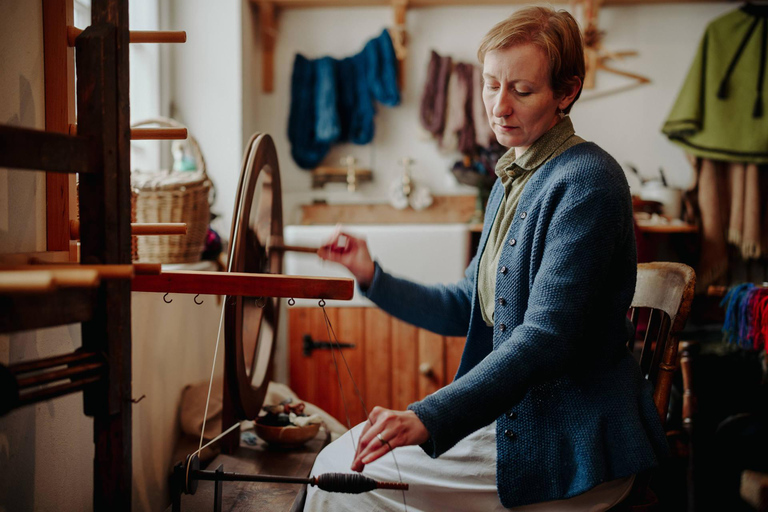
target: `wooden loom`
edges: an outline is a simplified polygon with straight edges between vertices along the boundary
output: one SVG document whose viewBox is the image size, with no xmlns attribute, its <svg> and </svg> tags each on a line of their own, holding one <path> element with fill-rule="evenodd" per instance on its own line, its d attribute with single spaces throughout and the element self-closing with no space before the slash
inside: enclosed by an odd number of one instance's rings
<svg viewBox="0 0 768 512">
<path fill-rule="evenodd" d="M 46 132 L 0 125 L 0 167 L 48 172 L 48 253 L 2 256 L 0 270 L 0 333 L 82 322 L 82 347 L 72 353 L 0 367 L 0 413 L 60 396 L 83 391 L 85 414 L 94 418 L 93 510 L 131 510 L 132 482 L 131 291 L 226 294 L 227 332 L 225 382 L 229 417 L 253 419 L 260 408 L 266 389 L 280 297 L 351 299 L 353 280 L 273 275 L 282 269 L 282 252 L 296 248 L 283 246 L 279 177 L 274 147 L 267 135 L 256 136 L 249 145 L 238 195 L 229 273 L 160 272 L 159 266 L 131 265 L 131 235 L 151 231 L 155 234 L 178 230 L 180 226 L 132 226 L 130 216 L 130 141 L 132 137 L 176 138 L 187 134 L 137 133 L 130 128 L 128 43 L 137 39 L 143 42 L 167 42 L 180 40 L 178 33 L 129 33 L 127 2 L 116 0 L 92 0 L 92 25 L 80 32 L 73 28 L 73 0 L 45 0 L 46 103 L 60 115 L 49 114 Z M 79 178 L 79 204 L 83 206 L 78 224 L 70 223 L 69 186 L 75 173 Z M 80 238 L 80 262 L 66 263 L 70 240 Z M 256 310 L 245 297 L 267 296 L 265 308 Z M 77 61 L 77 121 L 74 117 L 74 56 Z M 242 329 L 255 325 L 257 335 L 247 342 Z M 267 364 L 256 376 L 253 372 L 259 361 Z"/>
</svg>

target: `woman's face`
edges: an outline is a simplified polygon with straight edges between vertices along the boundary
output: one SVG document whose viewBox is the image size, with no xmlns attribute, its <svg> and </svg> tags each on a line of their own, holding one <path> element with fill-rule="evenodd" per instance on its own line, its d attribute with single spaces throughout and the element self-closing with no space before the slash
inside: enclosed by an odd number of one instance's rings
<svg viewBox="0 0 768 512">
<path fill-rule="evenodd" d="M 484 83 L 483 90 L 483 100 L 489 121 L 499 143 L 506 147 L 515 147 L 518 157 L 535 141 L 557 123 L 559 109 L 567 107 L 571 99 L 563 97 L 556 99 L 550 85 L 549 66 L 548 60 L 544 52 L 532 44 L 522 44 L 507 48 L 490 51 L 485 54 L 483 72 Z"/>
</svg>

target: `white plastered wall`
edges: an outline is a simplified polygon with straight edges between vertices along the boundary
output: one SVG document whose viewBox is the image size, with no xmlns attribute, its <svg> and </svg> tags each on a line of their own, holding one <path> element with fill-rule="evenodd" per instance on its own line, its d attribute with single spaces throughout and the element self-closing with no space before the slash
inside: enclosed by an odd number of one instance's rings
<svg viewBox="0 0 768 512">
<path fill-rule="evenodd" d="M 287 222 L 297 221 L 297 205 L 319 199 L 335 202 L 386 202 L 388 185 L 402 172 L 396 161 L 405 156 L 416 158 L 415 177 L 438 194 L 471 194 L 474 190 L 457 184 L 449 171 L 451 164 L 460 157 L 457 153 L 442 154 L 435 142 L 424 138 L 418 124 L 418 113 L 430 49 L 465 62 L 476 62 L 476 50 L 482 36 L 495 24 L 519 7 L 491 7 L 485 6 L 414 8 L 408 11 L 406 25 L 410 40 L 406 68 L 406 82 L 402 105 L 394 109 L 379 107 L 375 120 L 376 136 L 369 146 L 340 145 L 332 149 L 325 161 L 326 165 L 338 165 L 339 157 L 348 153 L 357 156 L 360 165 L 373 168 L 375 181 L 350 194 L 342 184 L 327 185 L 323 190 L 311 190 L 309 173 L 298 168 L 291 158 L 287 130 L 290 101 L 290 80 L 295 53 L 301 53 L 311 59 L 325 55 L 344 57 L 358 52 L 366 41 L 394 22 L 392 10 L 384 7 L 328 8 L 285 10 L 279 13 L 277 43 L 275 53 L 275 91 L 269 95 L 261 92 L 261 52 L 258 28 L 249 21 L 250 8 L 246 5 L 243 26 L 244 138 L 254 131 L 268 132 L 275 138 L 280 160 Z M 600 14 L 600 29 L 607 32 L 603 45 L 610 51 L 636 50 L 639 55 L 611 65 L 651 78 L 651 84 L 620 93 L 610 93 L 631 83 L 628 79 L 601 72 L 597 75 L 597 90 L 585 91 L 571 112 L 577 133 L 605 148 L 622 164 L 633 163 L 647 177 L 655 176 L 662 166 L 674 187 L 690 186 L 692 174 L 682 152 L 660 133 L 661 126 L 675 99 L 707 23 L 722 14 L 739 7 L 728 3 L 676 4 L 603 7 Z"/>
<path fill-rule="evenodd" d="M 0 419 L 0 511 L 86 511 L 91 509 L 93 444 L 92 437 L 92 420 L 83 414 L 82 397 L 78 394 L 15 410 Z M 44 130 L 45 121 L 42 22 L 42 2 L 19 1 L 0 2 L 0 123 Z M 41 173 L 0 169 L 0 253 L 45 251 L 45 175 Z M 0 336 L 0 363 L 5 364 L 70 352 L 80 346 L 80 325 L 73 325 Z"/>
</svg>

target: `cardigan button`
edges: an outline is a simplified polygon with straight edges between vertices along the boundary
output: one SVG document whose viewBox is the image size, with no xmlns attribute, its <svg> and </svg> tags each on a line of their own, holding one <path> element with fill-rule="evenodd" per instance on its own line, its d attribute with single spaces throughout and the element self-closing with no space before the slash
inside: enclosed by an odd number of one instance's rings
<svg viewBox="0 0 768 512">
<path fill-rule="evenodd" d="M 506 329 L 506 325 L 504 324 L 500 324 L 499 326 L 499 330 L 502 332 L 504 332 Z"/>
<path fill-rule="evenodd" d="M 515 411 L 511 411 L 507 413 L 507 417 L 511 420 L 515 420 L 517 418 L 517 414 Z"/>
<path fill-rule="evenodd" d="M 504 431 L 504 434 L 508 439 L 513 440 L 517 438 L 516 434 L 512 431 L 508 429 Z"/>
<path fill-rule="evenodd" d="M 500 273 L 505 274 L 507 273 L 507 268 L 506 266 L 502 266 L 500 269 Z"/>
<path fill-rule="evenodd" d="M 504 306 L 506 304 L 506 300 L 502 297 L 499 297 L 498 300 L 498 304 L 502 306 Z"/>
<path fill-rule="evenodd" d="M 525 219 L 527 217 L 527 213 L 526 212 L 522 212 L 521 214 L 520 212 L 520 219 Z"/>
<path fill-rule="evenodd" d="M 509 240 L 509 245 L 512 246 L 516 245 L 516 239 L 513 238 Z"/>
</svg>

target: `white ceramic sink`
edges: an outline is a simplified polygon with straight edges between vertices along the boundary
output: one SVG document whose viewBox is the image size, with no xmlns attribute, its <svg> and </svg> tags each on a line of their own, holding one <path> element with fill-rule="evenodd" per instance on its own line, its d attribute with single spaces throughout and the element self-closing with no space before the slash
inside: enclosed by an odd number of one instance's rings
<svg viewBox="0 0 768 512">
<path fill-rule="evenodd" d="M 454 282 L 462 278 L 467 262 L 469 237 L 467 224 L 413 224 L 357 225 L 342 225 L 342 231 L 366 238 L 370 252 L 385 270 L 395 275 L 426 284 L 433 284 Z M 284 273 L 291 275 L 338 277 L 352 277 L 342 265 L 322 261 L 315 254 L 288 252 L 284 261 Z M 318 246 L 327 241 L 335 230 L 335 226 L 315 226 L 291 225 L 284 228 L 285 245 Z M 356 288 L 354 298 L 350 301 L 328 301 L 329 306 L 372 306 L 371 302 L 361 296 Z M 297 305 L 316 305 L 316 300 L 297 300 Z"/>
</svg>

